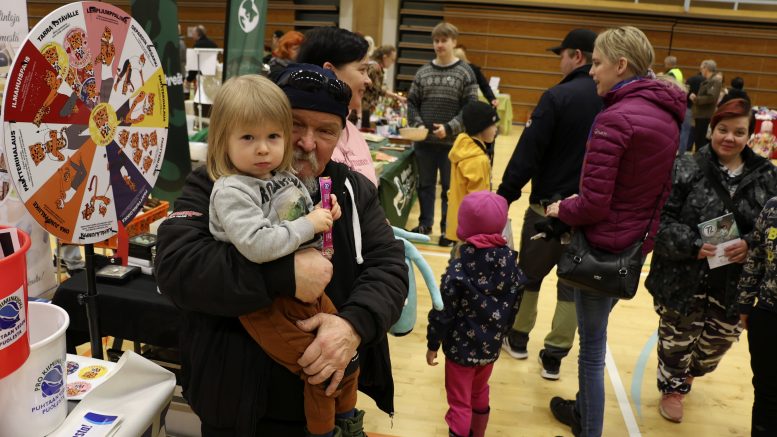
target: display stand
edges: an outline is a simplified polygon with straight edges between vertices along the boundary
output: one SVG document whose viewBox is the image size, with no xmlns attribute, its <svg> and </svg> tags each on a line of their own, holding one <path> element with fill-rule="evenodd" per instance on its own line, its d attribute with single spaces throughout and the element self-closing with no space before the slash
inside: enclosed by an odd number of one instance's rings
<svg viewBox="0 0 777 437">
<path fill-rule="evenodd" d="M 89 328 L 89 332 L 91 348 L 91 354 L 93 358 L 103 359 L 102 339 L 100 335 L 97 300 L 96 275 L 94 260 L 94 247 L 92 243 L 84 245 L 87 280 L 87 291 L 86 295 L 81 295 L 80 303 L 85 304 Z"/>
<path fill-rule="evenodd" d="M 197 73 L 196 88 L 195 95 L 193 99 L 197 107 L 197 129 L 202 129 L 202 104 L 212 104 L 212 100 L 208 96 L 204 89 L 203 78 L 205 76 L 209 77 L 216 76 L 217 55 L 224 50 L 216 48 L 195 48 L 191 49 L 187 49 L 187 69 L 196 69 Z"/>
<path fill-rule="evenodd" d="M 48 232 L 64 242 L 84 245 L 88 283 L 87 292 L 78 299 L 86 306 L 93 357 L 103 358 L 98 316 L 94 244 L 113 237 L 140 211 L 161 172 L 167 140 L 169 117 L 167 81 L 158 54 L 142 26 L 120 8 L 106 3 L 74 2 L 61 7 L 44 18 L 33 28 L 23 42 L 8 76 L 8 84 L 14 84 L 14 90 L 3 95 L 2 115 L 5 156 L 17 157 L 9 171 L 17 193 L 32 217 Z"/>
</svg>

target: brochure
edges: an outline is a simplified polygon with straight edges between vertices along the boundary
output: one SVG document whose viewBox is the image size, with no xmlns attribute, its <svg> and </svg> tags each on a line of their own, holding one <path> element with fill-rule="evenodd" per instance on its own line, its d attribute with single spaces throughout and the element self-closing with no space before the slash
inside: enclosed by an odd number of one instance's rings
<svg viewBox="0 0 777 437">
<path fill-rule="evenodd" d="M 703 242 L 716 245 L 716 252 L 714 256 L 707 257 L 708 262 L 711 270 L 731 263 L 724 253 L 725 248 L 735 243 L 740 240 L 740 234 L 733 214 L 729 213 L 722 216 L 700 223 L 698 226 Z"/>
</svg>

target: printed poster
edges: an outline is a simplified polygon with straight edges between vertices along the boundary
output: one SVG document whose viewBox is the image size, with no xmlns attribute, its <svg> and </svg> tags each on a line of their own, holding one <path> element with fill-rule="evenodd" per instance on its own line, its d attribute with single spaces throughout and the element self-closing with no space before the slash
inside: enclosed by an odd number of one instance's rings
<svg viewBox="0 0 777 437">
<path fill-rule="evenodd" d="M 3 102 L 3 117 L 6 161 L 9 175 L 19 196 L 35 220 L 47 231 L 64 241 L 81 244 L 103 241 L 117 233 L 119 220 L 126 225 L 139 212 L 161 169 L 166 145 L 169 120 L 167 84 L 158 55 L 151 40 L 140 25 L 122 10 L 107 3 L 78 2 L 63 6 L 42 19 L 23 43 L 9 75 Z"/>
<path fill-rule="evenodd" d="M 0 102 L 2 99 L 2 91 L 16 53 L 27 35 L 28 27 L 27 4 L 26 0 L 3 0 L 0 10 Z M 0 200 L 3 196 L 0 192 Z"/>
</svg>

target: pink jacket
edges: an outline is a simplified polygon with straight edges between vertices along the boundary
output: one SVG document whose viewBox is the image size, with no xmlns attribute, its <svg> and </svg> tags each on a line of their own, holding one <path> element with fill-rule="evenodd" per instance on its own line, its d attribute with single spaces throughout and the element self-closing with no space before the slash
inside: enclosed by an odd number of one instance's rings
<svg viewBox="0 0 777 437">
<path fill-rule="evenodd" d="M 661 209 L 671 189 L 671 171 L 679 143 L 679 127 L 684 118 L 686 97 L 682 90 L 666 82 L 650 79 L 639 79 L 615 88 L 604 97 L 605 107 L 594 120 L 586 147 L 578 197 L 560 202 L 559 218 L 567 224 L 582 228 L 591 246 L 613 252 L 620 252 L 643 236 L 658 201 L 648 239 L 643 246 L 643 254 L 649 253 L 654 246 L 653 238 L 658 228 Z"/>
<path fill-rule="evenodd" d="M 331 158 L 333 161 L 343 163 L 351 169 L 365 176 L 377 187 L 378 182 L 371 155 L 370 150 L 363 135 L 355 125 L 349 121 L 346 121 L 346 126 L 342 133 Z"/>
</svg>

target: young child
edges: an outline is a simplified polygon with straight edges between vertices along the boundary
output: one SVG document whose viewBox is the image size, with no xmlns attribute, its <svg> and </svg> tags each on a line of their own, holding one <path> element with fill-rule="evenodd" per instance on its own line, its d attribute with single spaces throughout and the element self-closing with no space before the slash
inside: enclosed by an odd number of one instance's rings
<svg viewBox="0 0 777 437">
<path fill-rule="evenodd" d="M 214 100 L 210 128 L 207 164 L 208 174 L 215 181 L 210 200 L 210 230 L 216 239 L 232 243 L 242 255 L 256 263 L 266 263 L 306 247 L 320 247 L 321 241 L 315 238 L 315 234 L 330 230 L 333 223 L 341 215 L 335 196 L 331 195 L 332 211 L 313 206 L 310 195 L 300 180 L 292 174 L 293 151 L 291 141 L 292 116 L 289 102 L 282 90 L 266 78 L 256 75 L 246 75 L 230 79 L 222 86 Z M 271 358 L 305 380 L 306 376 L 297 362 L 316 335 L 302 331 L 296 326 L 295 321 L 304 320 L 320 312 L 336 314 L 335 306 L 325 294 L 314 303 L 308 304 L 291 297 L 277 296 L 270 306 L 239 318 L 245 329 Z M 357 371 L 343 379 L 335 397 L 326 397 L 324 385 L 304 384 L 304 407 L 308 431 L 313 435 L 332 436 L 335 432 L 335 415 L 353 412 L 356 403 Z"/>
<path fill-rule="evenodd" d="M 441 289 L 444 306 L 442 311 L 433 310 L 429 311 L 427 363 L 431 366 L 437 365 L 437 351 L 442 341 L 445 357 L 445 385 L 449 407 L 445 417 L 451 436 L 484 437 L 490 409 L 488 380 L 495 362 L 499 355 L 502 339 L 512 325 L 520 303 L 526 278 L 517 265 L 517 254 L 507 246 L 501 233 L 506 224 L 508 207 L 505 199 L 487 190 L 466 195 L 459 209 L 457 236 L 463 243 L 458 254 L 450 260 L 446 273 L 442 277 Z"/>
<path fill-rule="evenodd" d="M 756 437 L 777 435 L 777 418 L 774 413 L 777 406 L 777 371 L 775 367 L 775 350 L 774 333 L 777 329 L 777 250 L 777 196 L 768 201 L 756 221 L 751 244 L 738 284 L 740 313 L 740 320 L 747 332 L 753 374 L 754 400 L 752 411 L 751 436 Z"/>
<path fill-rule="evenodd" d="M 491 165 L 487 150 L 486 143 L 492 143 L 496 137 L 499 118 L 493 106 L 479 101 L 468 103 L 461 111 L 466 133 L 460 133 L 448 155 L 451 163 L 450 188 L 448 192 L 447 229 L 444 237 L 452 241 L 457 241 L 457 217 L 459 206 L 466 195 L 473 192 L 491 189 Z"/>
</svg>

